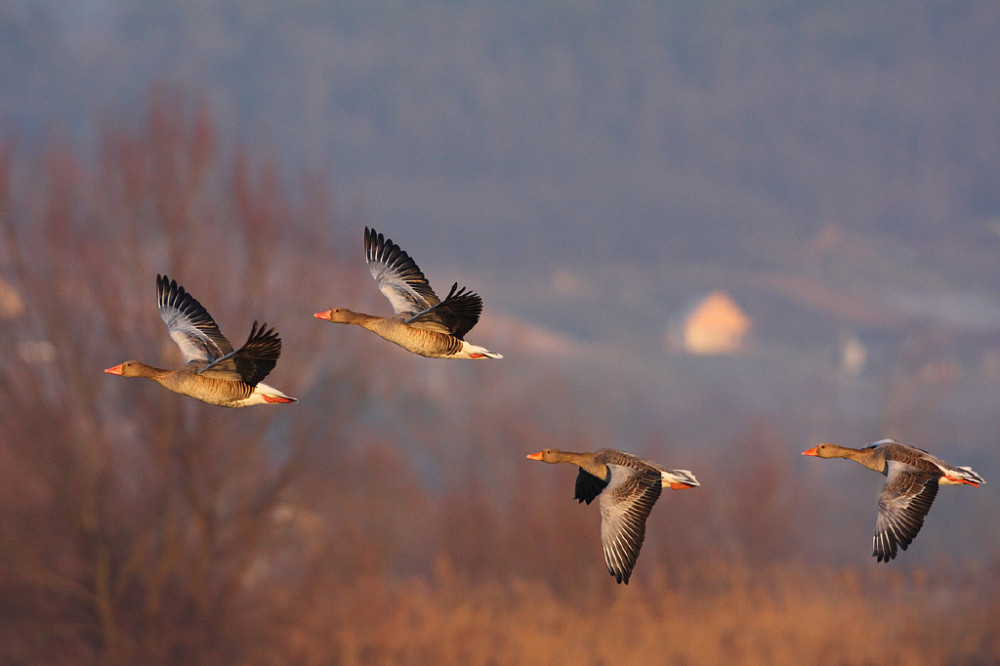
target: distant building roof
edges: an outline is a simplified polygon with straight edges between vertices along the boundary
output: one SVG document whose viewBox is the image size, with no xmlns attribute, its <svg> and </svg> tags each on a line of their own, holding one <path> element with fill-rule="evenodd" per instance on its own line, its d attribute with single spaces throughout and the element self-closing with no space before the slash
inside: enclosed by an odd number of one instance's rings
<svg viewBox="0 0 1000 666">
<path fill-rule="evenodd" d="M 675 322 L 668 326 L 667 339 L 669 348 L 682 350 L 692 354 L 707 355 L 733 353 L 742 347 L 753 326 L 750 318 L 727 292 L 714 290 L 685 310 Z"/>
<path fill-rule="evenodd" d="M 18 290 L 0 277 L 0 319 L 14 319 L 23 315 L 25 311 L 25 304 Z"/>
</svg>

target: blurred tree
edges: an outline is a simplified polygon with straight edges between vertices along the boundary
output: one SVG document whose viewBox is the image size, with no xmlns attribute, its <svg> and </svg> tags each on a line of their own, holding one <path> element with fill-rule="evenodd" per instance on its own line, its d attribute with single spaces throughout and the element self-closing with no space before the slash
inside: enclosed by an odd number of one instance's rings
<svg viewBox="0 0 1000 666">
<path fill-rule="evenodd" d="M 28 307 L 2 324 L 0 340 L 8 352 L 0 360 L 0 514 L 0 604 L 9 620 L 0 631 L 2 660 L 40 659 L 54 664 L 79 659 L 134 663 L 243 661 L 240 637 L 247 631 L 246 610 L 254 608 L 255 631 L 264 631 L 281 607 L 268 602 L 276 587 L 249 584 L 295 553 L 296 566 L 281 573 L 282 584 L 295 589 L 319 549 L 310 545 L 309 508 L 294 500 L 313 443 L 336 447 L 341 436 L 327 422 L 347 421 L 358 392 L 338 391 L 318 422 L 294 408 L 239 414 L 204 406 L 143 383 L 105 381 L 99 370 L 115 360 L 173 355 L 164 365 L 181 361 L 155 308 L 154 276 L 160 271 L 177 278 L 199 297 L 237 343 L 254 317 L 276 325 L 285 343 L 274 377 L 300 398 L 349 373 L 358 359 L 330 357 L 317 339 L 326 331 L 306 317 L 322 284 L 340 278 L 336 252 L 313 225 L 332 221 L 332 210 L 293 204 L 272 168 L 241 150 L 226 152 L 203 105 L 190 106 L 176 91 L 156 89 L 144 127 L 130 131 L 106 126 L 96 166 L 81 160 L 58 144 L 33 161 L 6 146 L 0 154 L 0 274 Z M 362 391 L 363 376 L 351 380 Z"/>
</svg>

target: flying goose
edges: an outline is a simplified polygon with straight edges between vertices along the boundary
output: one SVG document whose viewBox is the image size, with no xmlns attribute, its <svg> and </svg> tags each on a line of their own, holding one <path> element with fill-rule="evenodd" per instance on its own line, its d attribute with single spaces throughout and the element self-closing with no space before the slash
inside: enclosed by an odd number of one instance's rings
<svg viewBox="0 0 1000 666">
<path fill-rule="evenodd" d="M 281 341 L 274 329 L 254 322 L 250 334 L 242 347 L 234 350 L 206 309 L 174 280 L 157 275 L 157 298 L 160 315 L 168 328 L 169 335 L 182 351 L 186 365 L 174 370 L 161 369 L 133 359 L 109 368 L 105 372 L 126 377 L 143 377 L 152 379 L 171 391 L 189 396 L 210 404 L 234 408 L 267 403 L 292 403 L 298 400 L 261 382 L 275 366 L 281 350 Z"/>
<path fill-rule="evenodd" d="M 580 467 L 575 486 L 575 499 L 588 504 L 596 497 L 600 496 L 601 522 L 601 536 L 605 560 L 609 572 L 619 583 L 628 583 L 644 539 L 646 521 L 663 488 L 680 489 L 695 487 L 700 485 L 692 473 L 686 470 L 668 469 L 656 463 L 618 450 L 605 448 L 594 452 L 579 453 L 550 449 L 527 455 L 528 459 L 552 463 L 571 463 Z"/>
<path fill-rule="evenodd" d="M 364 239 L 366 259 L 370 271 L 378 287 L 393 306 L 394 316 L 385 317 L 355 312 L 345 308 L 336 308 L 314 314 L 316 318 L 338 323 L 356 324 L 409 351 L 429 358 L 500 359 L 502 355 L 468 342 L 463 337 L 477 324 L 482 308 L 482 300 L 478 295 L 454 284 L 446 298 L 441 302 L 416 264 L 404 250 L 380 233 L 366 227 Z"/>
<path fill-rule="evenodd" d="M 873 541 L 873 556 L 880 562 L 887 562 L 897 556 L 897 546 L 905 551 L 920 530 L 940 485 L 967 485 L 978 486 L 986 481 L 969 467 L 955 467 L 921 449 L 903 444 L 891 439 L 882 439 L 857 450 L 825 442 L 801 454 L 825 458 L 847 458 L 884 475 L 887 479 L 878 498 L 878 513 Z"/>
</svg>

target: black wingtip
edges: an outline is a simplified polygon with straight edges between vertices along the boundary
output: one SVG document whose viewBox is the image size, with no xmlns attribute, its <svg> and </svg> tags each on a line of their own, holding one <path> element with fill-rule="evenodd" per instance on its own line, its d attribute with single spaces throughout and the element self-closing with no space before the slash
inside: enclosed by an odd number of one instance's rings
<svg viewBox="0 0 1000 666">
<path fill-rule="evenodd" d="M 481 299 L 476 292 L 471 291 L 465 286 L 459 288 L 456 281 L 452 286 L 445 300 L 463 298 L 463 297 L 472 301 L 478 300 L 481 308 Z"/>
<path fill-rule="evenodd" d="M 176 280 L 170 278 L 165 274 L 157 274 L 157 295 L 159 304 L 171 307 L 179 307 L 187 293 L 183 287 L 178 284 Z"/>
<path fill-rule="evenodd" d="M 873 545 L 873 551 L 872 555 L 876 557 L 877 563 L 888 562 L 897 556 L 897 546 L 905 551 L 908 546 L 901 541 L 897 541 L 889 534 L 887 543 L 880 543 L 877 537 Z"/>
<path fill-rule="evenodd" d="M 244 346 L 253 341 L 262 342 L 266 341 L 278 344 L 280 349 L 281 340 L 279 335 L 273 326 L 269 329 L 267 323 L 258 324 L 258 320 L 254 320 L 250 333 Z"/>
<path fill-rule="evenodd" d="M 374 228 L 370 228 L 366 226 L 364 233 L 364 239 L 366 252 L 370 252 L 372 248 L 378 248 L 387 245 L 392 244 L 392 241 L 386 237 L 381 233 L 377 232 Z"/>
<path fill-rule="evenodd" d="M 615 578 L 617 583 L 627 585 L 629 584 L 630 574 L 632 572 L 626 571 L 623 572 L 615 571 L 609 569 L 610 574 Z"/>
<path fill-rule="evenodd" d="M 366 226 L 364 237 L 365 255 L 367 261 L 383 261 L 387 263 L 392 263 L 393 259 L 399 254 L 404 261 L 408 256 L 387 237 L 373 229 Z"/>
</svg>

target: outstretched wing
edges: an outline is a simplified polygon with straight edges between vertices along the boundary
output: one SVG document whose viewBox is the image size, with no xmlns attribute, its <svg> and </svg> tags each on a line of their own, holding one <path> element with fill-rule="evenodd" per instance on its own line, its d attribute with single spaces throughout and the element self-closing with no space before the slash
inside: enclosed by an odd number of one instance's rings
<svg viewBox="0 0 1000 666">
<path fill-rule="evenodd" d="M 187 364 L 193 361 L 212 361 L 232 352 L 232 346 L 221 332 L 209 313 L 202 305 L 173 280 L 164 275 L 157 275 L 157 297 L 160 316 L 167 325 L 169 335 L 179 347 Z"/>
<path fill-rule="evenodd" d="M 602 516 L 601 535 L 605 559 L 609 572 L 618 582 L 627 584 L 644 540 L 646 521 L 661 492 L 661 477 L 659 473 L 651 470 L 643 472 L 631 468 L 613 464 L 607 464 L 610 471 L 609 490 L 601 494 L 599 502 Z"/>
<path fill-rule="evenodd" d="M 455 282 L 445 300 L 413 316 L 405 322 L 413 327 L 447 333 L 461 340 L 473 328 L 478 321 L 482 310 L 482 300 L 476 293 L 467 291 L 464 287 L 459 291 Z"/>
<path fill-rule="evenodd" d="M 367 265 L 379 289 L 389 301 L 397 315 L 412 317 L 438 304 L 439 300 L 413 259 L 397 245 L 380 233 L 365 227 L 365 249 Z"/>
<path fill-rule="evenodd" d="M 879 562 L 887 562 L 897 556 L 897 547 L 905 551 L 922 527 L 924 518 L 929 511 L 938 491 L 938 482 L 936 477 L 906 471 L 902 465 L 890 460 L 888 479 L 879 497 L 878 503 L 879 509 L 873 541 L 873 554 Z"/>
<path fill-rule="evenodd" d="M 247 340 L 241 348 L 218 359 L 201 370 L 199 374 L 209 377 L 231 381 L 241 381 L 251 386 L 255 386 L 266 377 L 275 366 L 281 351 L 281 341 L 277 333 L 273 328 L 269 330 L 266 323 L 259 327 L 255 320 Z"/>
</svg>

